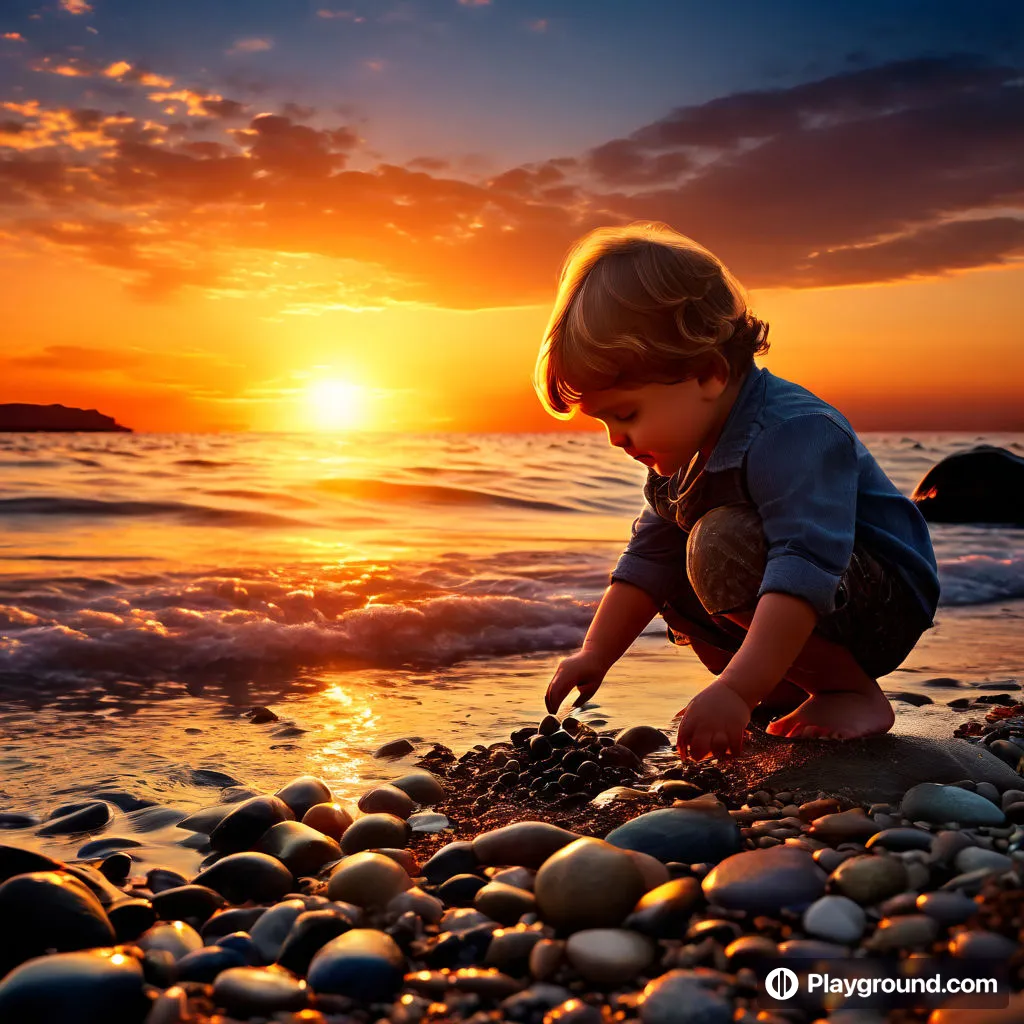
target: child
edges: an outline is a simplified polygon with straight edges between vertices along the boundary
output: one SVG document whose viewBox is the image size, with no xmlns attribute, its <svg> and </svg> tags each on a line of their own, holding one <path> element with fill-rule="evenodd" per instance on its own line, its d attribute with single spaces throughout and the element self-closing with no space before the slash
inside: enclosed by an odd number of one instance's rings
<svg viewBox="0 0 1024 1024">
<path fill-rule="evenodd" d="M 610 443 L 648 467 L 644 505 L 579 652 L 561 661 L 546 692 L 547 710 L 554 712 L 574 688 L 580 690 L 577 705 L 594 696 L 606 673 L 659 611 L 673 643 L 689 645 L 717 678 L 683 710 L 678 733 L 679 754 L 696 760 L 738 752 L 753 708 L 771 709 L 799 694 L 799 706 L 767 727 L 777 737 L 846 739 L 887 732 L 895 716 L 876 679 L 896 669 L 932 622 L 939 592 L 935 558 L 925 521 L 913 503 L 898 492 L 839 412 L 811 393 L 754 365 L 754 355 L 767 349 L 768 325 L 750 314 L 741 286 L 714 254 L 663 224 L 641 223 L 595 230 L 574 245 L 562 269 L 559 290 L 537 363 L 535 384 L 545 408 L 566 419 L 578 408 L 606 425 Z"/>
</svg>

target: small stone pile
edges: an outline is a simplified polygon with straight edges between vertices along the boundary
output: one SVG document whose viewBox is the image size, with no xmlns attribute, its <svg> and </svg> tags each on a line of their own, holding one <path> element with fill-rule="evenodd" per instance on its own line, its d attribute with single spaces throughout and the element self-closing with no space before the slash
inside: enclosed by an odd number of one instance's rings
<svg viewBox="0 0 1024 1024">
<path fill-rule="evenodd" d="M 433 1024 L 453 1020 L 531 1024 L 804 1024 L 844 1009 L 806 994 L 783 1012 L 762 1009 L 757 969 L 768 962 L 847 964 L 926 955 L 1004 963 L 1014 992 L 1024 985 L 1024 829 L 1013 809 L 1024 803 L 1024 791 L 971 782 L 914 785 L 898 803 L 862 806 L 823 794 L 760 791 L 722 798 L 649 756 L 669 742 L 662 732 L 643 726 L 612 736 L 546 718 L 537 729 L 518 730 L 507 743 L 476 747 L 460 757 L 437 746 L 421 760 L 428 765 L 365 792 L 352 816 L 318 778 L 300 777 L 271 795 L 226 786 L 219 802 L 181 821 L 211 852 L 191 880 L 165 867 L 135 875 L 130 848 L 119 848 L 116 837 L 87 843 L 83 860 L 64 863 L 10 845 L 0 848 L 0 1020 L 29 1024 L 205 1024 L 271 1020 L 280 1024 Z M 906 1019 L 948 1024 L 953 1011 L 935 1003 L 897 1011 Z M 1006 1011 L 990 1011 L 985 1021 L 1009 1024 L 1022 1016 L 1020 995 Z M 557 820 L 535 820 L 537 808 Z"/>
</svg>

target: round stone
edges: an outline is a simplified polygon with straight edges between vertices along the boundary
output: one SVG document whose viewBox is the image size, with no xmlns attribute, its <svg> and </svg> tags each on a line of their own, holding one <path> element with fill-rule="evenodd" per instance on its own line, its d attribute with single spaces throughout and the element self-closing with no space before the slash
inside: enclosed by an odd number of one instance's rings
<svg viewBox="0 0 1024 1024">
<path fill-rule="evenodd" d="M 187 885 L 159 892 L 152 898 L 151 903 L 158 917 L 164 921 L 182 920 L 201 926 L 219 909 L 225 905 L 225 898 L 209 887 L 198 885 Z"/>
<path fill-rule="evenodd" d="M 851 944 L 857 942 L 863 934 L 866 924 L 866 916 L 860 905 L 845 896 L 835 895 L 826 895 L 818 899 L 805 910 L 802 919 L 803 929 L 810 934 L 819 938 L 838 943 Z"/>
<path fill-rule="evenodd" d="M 921 829 L 896 827 L 885 829 L 876 833 L 868 839 L 865 845 L 866 849 L 871 850 L 876 847 L 891 851 L 923 850 L 928 852 L 931 848 L 934 840 L 934 835 Z"/>
<path fill-rule="evenodd" d="M 308 998 L 306 982 L 293 978 L 289 973 L 272 968 L 234 967 L 225 971 L 218 976 L 213 986 L 213 997 L 215 1002 L 226 1009 L 234 1016 L 269 1016 L 278 1012 L 302 1010 L 306 1005 Z"/>
<path fill-rule="evenodd" d="M 340 845 L 343 854 L 352 854 L 374 848 L 387 847 L 401 848 L 405 846 L 408 836 L 408 826 L 404 820 L 392 814 L 377 813 L 367 815 L 356 820 L 346 831 L 342 837 Z"/>
<path fill-rule="evenodd" d="M 580 838 L 548 857 L 538 871 L 534 885 L 537 908 L 544 921 L 564 931 L 611 928 L 620 925 L 646 890 L 645 880 L 633 859 L 623 851 L 607 842 L 593 838 Z"/>
<path fill-rule="evenodd" d="M 188 815 L 177 823 L 177 827 L 189 831 L 200 833 L 209 836 L 232 810 L 232 803 L 225 802 L 204 807 Z"/>
<path fill-rule="evenodd" d="M 203 940 L 199 933 L 189 925 L 181 921 L 165 923 L 157 923 L 137 939 L 135 944 L 145 951 L 163 951 L 169 953 L 176 961 L 204 947 Z"/>
<path fill-rule="evenodd" d="M 271 796 L 260 796 L 230 806 L 230 810 L 210 833 L 210 843 L 213 850 L 227 854 L 250 850 L 268 829 L 279 822 L 294 819 L 294 815 L 289 806 L 280 798 Z"/>
<path fill-rule="evenodd" d="M 937 939 L 941 925 L 933 918 L 924 914 L 910 914 L 881 920 L 872 936 L 865 942 L 864 947 L 873 952 L 892 953 L 908 948 L 929 946 Z"/>
<path fill-rule="evenodd" d="M 296 878 L 315 875 L 325 864 L 342 858 L 342 851 L 338 842 L 310 826 L 297 821 L 283 821 L 269 828 L 255 844 L 254 851 L 264 853 L 277 858 Z"/>
<path fill-rule="evenodd" d="M 995 872 L 1009 871 L 1014 865 L 1014 861 L 1009 857 L 997 851 L 975 846 L 970 846 L 957 853 L 954 861 L 957 871 L 965 873 L 983 869 Z"/>
<path fill-rule="evenodd" d="M 843 862 L 831 875 L 831 885 L 842 894 L 862 905 L 868 905 L 880 902 L 906 890 L 908 881 L 907 870 L 903 862 L 895 857 L 878 855 L 854 856 Z"/>
<path fill-rule="evenodd" d="M 960 959 L 986 959 L 994 962 L 1007 960 L 1017 952 L 1018 946 L 1013 940 L 997 933 L 985 930 L 960 931 L 949 943 L 949 953 Z"/>
<path fill-rule="evenodd" d="M 305 901 L 298 899 L 292 899 L 277 903 L 266 911 L 254 924 L 250 933 L 252 940 L 264 963 L 268 964 L 275 962 L 292 927 L 297 918 L 306 911 Z"/>
<path fill-rule="evenodd" d="M 813 820 L 807 834 L 816 839 L 835 844 L 846 842 L 866 843 L 871 837 L 882 831 L 881 827 L 859 807 L 848 811 L 825 814 Z"/>
<path fill-rule="evenodd" d="M 448 906 L 459 907 L 468 907 L 472 905 L 476 895 L 486 884 L 486 880 L 475 874 L 460 874 L 452 877 L 439 886 L 437 892 L 438 897 Z"/>
<path fill-rule="evenodd" d="M 430 885 L 437 885 L 458 874 L 471 873 L 476 871 L 480 865 L 474 852 L 474 844 L 469 841 L 457 841 L 440 848 L 422 867 L 422 873 Z"/>
<path fill-rule="evenodd" d="M 413 887 L 392 898 L 386 906 L 385 911 L 396 916 L 409 912 L 414 913 L 426 923 L 431 924 L 437 924 L 441 919 L 445 909 L 442 901 L 433 895 L 428 894 L 418 887 Z"/>
<path fill-rule="evenodd" d="M 700 882 L 691 876 L 671 880 L 644 894 L 624 922 L 624 926 L 654 938 L 675 938 L 685 929 L 691 913 L 704 900 Z"/>
<path fill-rule="evenodd" d="M 429 807 L 443 801 L 445 794 L 440 782 L 432 773 L 424 770 L 418 770 L 409 773 L 395 780 L 390 784 L 406 793 L 414 801 L 424 807 Z"/>
<path fill-rule="evenodd" d="M 933 783 L 919 783 L 904 794 L 900 809 L 903 816 L 912 821 L 923 821 L 935 823 L 955 822 L 965 827 L 978 826 L 997 826 L 1004 823 L 1005 815 L 1001 809 L 983 796 L 965 789 Z"/>
<path fill-rule="evenodd" d="M 642 758 L 658 749 L 671 745 L 668 737 L 661 731 L 651 726 L 643 725 L 626 728 L 615 736 L 615 743 L 631 750 L 638 758 Z"/>
<path fill-rule="evenodd" d="M 641 1024 L 730 1024 L 733 1018 L 733 1011 L 729 1001 L 718 994 L 710 987 L 707 977 L 690 970 L 677 969 L 671 970 L 648 983 L 643 992 L 639 1012 Z"/>
<path fill-rule="evenodd" d="M 917 909 L 933 918 L 943 925 L 949 926 L 963 923 L 978 913 L 979 907 L 976 901 L 959 891 L 950 890 L 925 893 L 918 896 L 916 902 Z"/>
<path fill-rule="evenodd" d="M 362 907 L 384 907 L 398 894 L 412 887 L 412 882 L 408 875 L 395 861 L 379 853 L 361 852 L 345 858 L 333 871 L 328 882 L 327 895 L 330 900 L 347 902 Z"/>
<path fill-rule="evenodd" d="M 648 854 L 663 862 L 700 863 L 716 863 L 742 849 L 742 836 L 737 825 L 724 807 L 699 800 L 694 800 L 646 813 L 635 818 L 610 832 L 605 839 L 614 846 Z"/>
<path fill-rule="evenodd" d="M 310 987 L 318 993 L 335 994 L 369 1002 L 383 1002 L 391 999 L 402 986 L 406 958 L 389 934 L 373 929 L 353 929 L 327 943 L 312 959 L 307 977 Z"/>
<path fill-rule="evenodd" d="M 245 957 L 238 950 L 217 946 L 205 946 L 200 950 L 187 954 L 178 961 L 176 967 L 177 980 L 181 982 L 190 981 L 211 985 L 220 973 L 231 968 L 250 965 Z"/>
<path fill-rule="evenodd" d="M 802 909 L 823 895 L 828 877 L 808 852 L 792 847 L 779 846 L 738 853 L 726 858 L 705 876 L 701 887 L 708 901 L 724 908 L 759 913 L 772 913 L 786 907 Z"/>
<path fill-rule="evenodd" d="M 99 831 L 111 821 L 112 815 L 109 805 L 103 801 L 90 801 L 85 803 L 69 805 L 57 809 L 43 827 L 36 833 L 41 836 L 64 835 Z"/>
<path fill-rule="evenodd" d="M 259 903 L 274 903 L 293 890 L 294 880 L 292 874 L 279 860 L 264 853 L 244 852 L 225 856 L 200 873 L 194 880 L 195 884 L 208 886 L 218 892 L 232 904 L 240 904 L 250 900 Z"/>
<path fill-rule="evenodd" d="M 354 922 L 333 906 L 329 909 L 305 911 L 296 918 L 276 958 L 278 964 L 297 975 L 305 975 L 314 956 L 328 942 L 351 929 Z"/>
<path fill-rule="evenodd" d="M 533 893 L 503 883 L 491 881 L 478 890 L 473 898 L 473 904 L 479 911 L 500 924 L 508 926 L 515 925 L 523 914 L 532 913 L 536 910 L 536 901 Z"/>
<path fill-rule="evenodd" d="M 0 976 L 13 967 L 33 957 L 40 956 L 49 950 L 68 952 L 111 945 L 115 940 L 115 932 L 99 900 L 78 878 L 62 872 L 33 872 L 14 876 L 0 886 L 0 921 L 6 922 L 0 930 Z"/>
<path fill-rule="evenodd" d="M 358 809 L 365 814 L 380 813 L 392 814 L 403 819 L 408 819 L 418 805 L 404 791 L 393 785 L 381 785 L 367 791 L 358 801 Z"/>
<path fill-rule="evenodd" d="M 375 750 L 372 756 L 377 759 L 383 759 L 398 758 L 413 752 L 415 748 L 413 743 L 408 738 L 400 738 L 388 742 L 382 745 Z"/>
<path fill-rule="evenodd" d="M 284 802 L 290 809 L 296 819 L 301 820 L 310 808 L 318 804 L 331 802 L 332 796 L 331 791 L 323 781 L 313 776 L 300 776 L 290 782 L 275 794 L 276 798 Z"/>
<path fill-rule="evenodd" d="M 613 988 L 631 980 L 638 974 L 645 972 L 653 962 L 657 953 L 657 946 L 650 938 L 629 930 L 609 928 L 597 928 L 577 931 L 567 940 L 565 950 L 568 961 L 586 981 L 604 988 Z"/>
<path fill-rule="evenodd" d="M 143 972 L 138 960 L 116 947 L 41 956 L 22 964 L 0 981 L 0 1020 L 21 1024 L 47 1024 L 73 1021 L 77 1024 L 128 1024 L 144 1020 L 151 1002 L 145 993 Z"/>
<path fill-rule="evenodd" d="M 480 834 L 472 842 L 472 850 L 479 864 L 498 866 L 513 865 L 537 869 L 554 853 L 578 839 L 577 834 L 545 822 L 527 821 L 512 824 Z"/>
<path fill-rule="evenodd" d="M 337 841 L 341 839 L 344 833 L 353 821 L 351 814 L 340 805 L 335 803 L 321 803 L 313 806 L 306 812 L 302 819 L 302 823 Z"/>
</svg>

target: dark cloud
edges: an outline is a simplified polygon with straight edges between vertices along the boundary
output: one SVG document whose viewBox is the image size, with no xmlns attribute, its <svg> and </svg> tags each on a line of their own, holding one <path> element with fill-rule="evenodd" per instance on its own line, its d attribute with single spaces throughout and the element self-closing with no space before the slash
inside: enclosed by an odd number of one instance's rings
<svg viewBox="0 0 1024 1024">
<path fill-rule="evenodd" d="M 220 98 L 222 99 L 205 99 L 200 102 L 204 111 L 211 116 L 223 119 L 232 119 L 244 116 L 248 105 L 235 100 Z"/>
</svg>

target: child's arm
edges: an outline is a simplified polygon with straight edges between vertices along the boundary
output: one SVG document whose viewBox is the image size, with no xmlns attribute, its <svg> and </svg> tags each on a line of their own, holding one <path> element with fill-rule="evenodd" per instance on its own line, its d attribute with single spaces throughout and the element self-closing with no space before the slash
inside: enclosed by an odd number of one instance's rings
<svg viewBox="0 0 1024 1024">
<path fill-rule="evenodd" d="M 548 712 L 553 714 L 575 687 L 581 691 L 576 706 L 590 699 L 600 686 L 606 673 L 656 615 L 660 607 L 652 596 L 638 586 L 622 581 L 615 581 L 606 589 L 589 628 L 580 651 L 560 662 L 547 690 L 545 701 Z"/>
<path fill-rule="evenodd" d="M 742 747 L 743 733 L 753 708 L 773 690 L 796 659 L 817 623 L 818 615 L 809 603 L 800 598 L 781 592 L 764 593 L 758 602 L 746 636 L 739 649 L 721 675 L 686 706 L 679 729 L 677 742 L 681 756 L 699 760 L 708 755 L 723 756 L 727 753 L 739 753 Z"/>
</svg>

